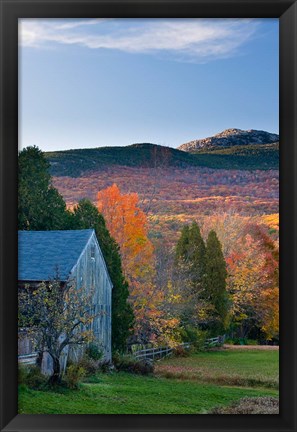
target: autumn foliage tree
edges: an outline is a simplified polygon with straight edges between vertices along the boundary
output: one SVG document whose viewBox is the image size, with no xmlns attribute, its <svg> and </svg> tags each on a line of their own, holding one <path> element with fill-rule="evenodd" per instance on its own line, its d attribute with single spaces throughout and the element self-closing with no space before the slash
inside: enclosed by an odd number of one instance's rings
<svg viewBox="0 0 297 432">
<path fill-rule="evenodd" d="M 116 184 L 115 184 L 98 193 L 98 209 L 104 216 L 108 229 L 119 245 L 123 265 L 124 273 L 129 283 L 130 299 L 136 319 L 135 329 L 138 340 L 145 343 L 150 341 L 157 343 L 161 341 L 168 340 L 165 335 L 171 333 L 172 328 L 177 324 L 174 318 L 164 315 L 162 306 L 164 301 L 164 293 L 159 289 L 155 282 L 155 273 L 154 250 L 153 245 L 148 237 L 147 230 L 147 219 L 146 214 L 140 209 L 138 195 L 135 193 L 122 194 Z"/>
<path fill-rule="evenodd" d="M 260 298 L 261 288 L 261 270 L 264 264 L 263 257 L 259 255 L 259 243 L 254 241 L 251 235 L 247 234 L 240 239 L 237 243 L 236 248 L 227 258 L 228 278 L 228 291 L 232 299 L 232 312 L 233 328 L 237 330 L 239 337 L 243 338 L 247 337 L 250 331 L 257 323 L 254 306 Z"/>
<path fill-rule="evenodd" d="M 256 224 L 250 224 L 246 226 L 246 230 L 241 239 L 238 240 L 234 252 L 230 254 L 227 259 L 228 271 L 228 290 L 232 298 L 233 306 L 233 320 L 235 325 L 239 328 L 241 337 L 246 337 L 253 328 L 259 328 L 267 339 L 277 338 L 279 330 L 279 282 L 278 278 L 279 258 L 278 244 L 268 236 L 263 227 Z"/>
<path fill-rule="evenodd" d="M 80 345 L 84 345 L 92 341 L 94 336 L 91 327 L 92 322 L 95 317 L 90 308 L 90 304 L 94 294 L 92 290 L 88 292 L 83 288 L 79 289 L 73 284 L 70 283 L 62 286 L 60 280 L 56 279 L 48 283 L 43 282 L 34 287 L 26 286 L 19 292 L 18 301 L 18 313 L 19 327 L 25 327 L 28 335 L 34 340 L 37 352 L 42 355 L 46 351 L 52 359 L 53 369 L 52 375 L 48 378 L 51 384 L 56 384 L 60 382 L 62 377 L 61 360 L 61 355 L 66 347 Z"/>
<path fill-rule="evenodd" d="M 265 231 L 263 227 L 259 225 L 252 225 L 248 227 L 252 232 L 256 240 L 260 241 L 261 251 L 263 255 L 263 265 L 260 273 L 262 276 L 262 287 L 260 299 L 256 306 L 257 315 L 260 323 L 261 329 L 267 337 L 267 339 L 278 338 L 279 334 L 279 249 L 278 242 L 271 239 Z"/>
<path fill-rule="evenodd" d="M 278 215 L 267 215 L 259 217 L 244 216 L 230 210 L 222 214 L 209 216 L 204 218 L 202 227 L 204 235 L 211 229 L 215 230 L 221 243 L 227 266 L 228 275 L 227 280 L 227 289 L 231 302 L 232 333 L 242 338 L 251 337 L 263 339 L 278 338 L 279 326 L 279 285 L 278 276 L 279 258 L 278 235 Z"/>
<path fill-rule="evenodd" d="M 202 233 L 205 237 L 208 235 L 209 231 L 214 230 L 222 246 L 222 250 L 225 258 L 226 258 L 235 250 L 239 240 L 244 234 L 246 226 L 249 221 L 249 217 L 240 215 L 230 209 L 228 211 L 213 214 L 204 218 L 201 228 Z"/>
<path fill-rule="evenodd" d="M 115 183 L 112 186 L 98 193 L 98 211 L 103 214 L 106 221 L 108 229 L 119 245 L 125 273 L 131 283 L 146 275 L 151 272 L 153 256 L 153 246 L 147 235 L 147 218 L 144 212 L 140 208 L 138 202 L 139 201 L 137 193 L 122 194 Z"/>
</svg>

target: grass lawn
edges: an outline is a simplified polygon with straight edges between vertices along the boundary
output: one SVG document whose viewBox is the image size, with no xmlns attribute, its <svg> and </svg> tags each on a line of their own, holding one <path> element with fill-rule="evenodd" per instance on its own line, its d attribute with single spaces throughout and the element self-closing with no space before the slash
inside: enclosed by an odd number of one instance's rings
<svg viewBox="0 0 297 432">
<path fill-rule="evenodd" d="M 216 350 L 203 353 L 198 353 L 185 358 L 171 358 L 165 359 L 158 363 L 155 370 L 156 374 L 163 377 L 184 379 L 217 384 L 221 385 L 262 387 L 278 389 L 279 377 L 279 351 L 269 351 L 259 350 L 255 348 L 247 350 L 243 349 L 231 350 Z"/>
<path fill-rule="evenodd" d="M 117 373 L 103 374 L 93 377 L 81 385 L 78 390 L 72 390 L 62 389 L 58 392 L 47 392 L 28 389 L 20 385 L 19 396 L 19 413 L 38 414 L 181 414 L 204 414 L 215 407 L 228 405 L 244 397 L 271 396 L 278 396 L 278 392 L 271 383 L 271 379 L 276 380 L 278 369 L 278 360 L 276 352 L 246 351 L 221 351 L 195 354 L 187 358 L 174 358 L 163 360 L 156 366 L 158 376 L 141 376 L 124 373 Z M 251 379 L 256 377 L 262 382 L 261 386 L 251 388 L 242 382 L 235 385 L 232 380 L 240 375 Z M 212 377 L 212 373 L 218 378 L 219 386 L 212 378 L 208 381 L 207 377 Z M 167 378 L 168 370 L 173 374 Z M 220 381 L 224 375 L 224 386 Z"/>
</svg>

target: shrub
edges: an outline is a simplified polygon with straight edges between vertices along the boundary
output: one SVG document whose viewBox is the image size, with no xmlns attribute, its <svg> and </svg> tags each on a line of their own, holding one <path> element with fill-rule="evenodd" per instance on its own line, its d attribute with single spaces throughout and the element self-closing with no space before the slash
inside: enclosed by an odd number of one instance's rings
<svg viewBox="0 0 297 432">
<path fill-rule="evenodd" d="M 208 335 L 207 331 L 204 331 L 196 328 L 192 326 L 186 326 L 180 329 L 181 338 L 182 337 L 182 342 L 189 342 L 194 349 L 198 351 L 204 351 L 205 349 L 205 342 L 208 336 Z"/>
<path fill-rule="evenodd" d="M 103 352 L 98 345 L 94 343 L 90 343 L 87 347 L 85 351 L 86 356 L 91 359 L 96 361 L 101 360 L 103 356 Z"/>
<path fill-rule="evenodd" d="M 99 368 L 100 366 L 100 370 L 104 373 L 107 373 L 113 370 L 114 368 L 114 367 L 111 362 L 107 361 L 103 361 L 105 362 L 101 362 Z"/>
<path fill-rule="evenodd" d="M 238 337 L 233 337 L 235 338 L 228 338 L 225 340 L 225 344 L 236 345 L 258 345 L 259 343 L 257 340 L 253 339 L 242 338 Z"/>
<path fill-rule="evenodd" d="M 73 389 L 74 389 L 78 388 L 78 384 L 86 374 L 86 372 L 84 368 L 78 364 L 71 364 L 67 369 L 65 377 L 65 381 L 68 388 Z"/>
<path fill-rule="evenodd" d="M 85 372 L 85 376 L 89 376 L 93 375 L 97 373 L 99 368 L 99 362 L 93 359 L 86 356 L 84 356 L 76 365 L 79 367 L 83 368 Z"/>
<path fill-rule="evenodd" d="M 233 344 L 236 345 L 246 345 L 247 343 L 247 339 L 245 338 L 239 337 L 235 337 L 231 340 L 233 340 Z"/>
<path fill-rule="evenodd" d="M 148 375 L 153 373 L 154 371 L 154 365 L 152 360 L 146 359 L 145 360 L 137 361 L 135 363 L 133 369 L 133 373 L 144 375 Z"/>
<path fill-rule="evenodd" d="M 130 355 L 125 354 L 115 353 L 113 357 L 113 361 L 115 368 L 119 371 L 123 371 L 137 374 L 146 375 L 150 374 L 154 372 L 154 367 L 153 362 L 147 359 L 145 360 L 138 360 L 134 357 Z"/>
<path fill-rule="evenodd" d="M 25 385 L 33 389 L 39 389 L 45 386 L 47 382 L 47 377 L 41 373 L 41 372 L 40 368 L 34 365 L 29 365 L 31 366 L 19 366 L 18 376 L 18 380 L 19 384 Z"/>
<path fill-rule="evenodd" d="M 177 357 L 188 357 L 190 354 L 189 349 L 186 349 L 182 346 L 178 346 L 173 349 L 173 354 Z"/>
<path fill-rule="evenodd" d="M 27 371 L 26 367 L 22 365 L 18 365 L 18 384 L 21 385 L 26 384 L 26 381 Z"/>
</svg>

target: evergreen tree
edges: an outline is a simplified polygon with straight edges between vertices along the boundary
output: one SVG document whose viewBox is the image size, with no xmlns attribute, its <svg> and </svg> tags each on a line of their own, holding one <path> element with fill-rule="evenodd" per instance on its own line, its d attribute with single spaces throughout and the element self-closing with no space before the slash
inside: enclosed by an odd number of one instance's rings
<svg viewBox="0 0 297 432">
<path fill-rule="evenodd" d="M 190 230 L 188 225 L 184 225 L 182 229 L 181 234 L 176 246 L 175 253 L 176 263 L 180 262 L 181 261 L 188 261 L 189 255 L 189 242 Z"/>
<path fill-rule="evenodd" d="M 46 230 L 63 229 L 66 222 L 67 216 L 66 205 L 62 197 L 57 190 L 51 185 L 51 177 L 49 171 L 50 166 L 48 162 L 41 151 L 37 146 L 24 148 L 19 154 L 18 163 L 18 228 L 21 230 Z"/>
<path fill-rule="evenodd" d="M 177 244 L 175 252 L 176 278 L 182 285 L 182 295 L 185 300 L 183 313 L 181 318 L 183 323 L 186 324 L 197 325 L 199 321 L 198 315 L 201 314 L 201 310 L 203 306 L 201 301 L 204 288 L 205 264 L 205 255 L 206 251 L 204 242 L 197 223 L 193 222 L 191 226 L 184 226 Z"/>
<path fill-rule="evenodd" d="M 206 254 L 206 249 L 205 244 L 201 235 L 200 229 L 197 223 L 193 222 L 189 232 L 189 255 L 191 262 L 191 274 L 192 278 L 193 286 L 196 291 L 200 291 L 203 287 L 203 281 L 205 272 Z"/>
<path fill-rule="evenodd" d="M 119 252 L 119 248 L 117 244 L 110 234 L 106 227 L 104 219 L 95 206 L 88 199 L 82 199 L 74 209 L 69 228 L 72 229 L 85 229 L 92 228 L 95 230 L 108 270 L 111 279 L 113 284 L 112 297 L 112 350 L 125 351 L 128 337 L 131 333 L 134 321 L 134 317 L 132 309 L 130 305 L 127 301 L 129 295 L 128 284 L 123 275 L 122 269 L 121 258 Z"/>
<path fill-rule="evenodd" d="M 206 298 L 212 306 L 213 313 L 212 314 L 212 330 L 215 332 L 223 332 L 226 328 L 228 324 L 229 303 L 226 288 L 226 280 L 227 276 L 226 263 L 223 254 L 221 244 L 218 239 L 215 231 L 211 230 L 209 233 L 206 244 L 206 254 L 205 277 L 205 296 Z"/>
<path fill-rule="evenodd" d="M 184 226 L 177 244 L 175 253 L 176 263 L 180 270 L 181 266 L 190 279 L 193 290 L 197 292 L 202 289 L 205 270 L 205 257 L 206 249 L 198 224 L 194 221 L 191 226 Z"/>
</svg>

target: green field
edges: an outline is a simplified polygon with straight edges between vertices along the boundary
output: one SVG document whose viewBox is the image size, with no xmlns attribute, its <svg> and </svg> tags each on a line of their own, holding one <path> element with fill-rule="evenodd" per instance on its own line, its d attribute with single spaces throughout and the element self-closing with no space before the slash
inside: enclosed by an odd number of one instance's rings
<svg viewBox="0 0 297 432">
<path fill-rule="evenodd" d="M 186 414 L 204 414 L 215 407 L 228 405 L 244 397 L 271 396 L 278 396 L 277 384 L 278 368 L 278 351 L 253 351 L 245 352 L 241 351 L 221 351 L 195 354 L 186 358 L 174 358 L 163 360 L 157 364 L 155 376 L 140 376 L 116 372 L 98 375 L 81 384 L 78 390 L 61 389 L 60 392 L 31 390 L 21 385 L 19 393 L 19 413 L 38 414 Z M 236 381 L 240 376 L 246 380 Z M 169 378 L 168 370 L 171 374 Z"/>
<path fill-rule="evenodd" d="M 219 350 L 196 354 L 190 357 L 181 359 L 177 358 L 166 359 L 156 365 L 156 374 L 162 377 L 184 379 L 226 385 L 260 387 L 278 389 L 279 373 L 279 351 L 243 350 Z"/>
</svg>

